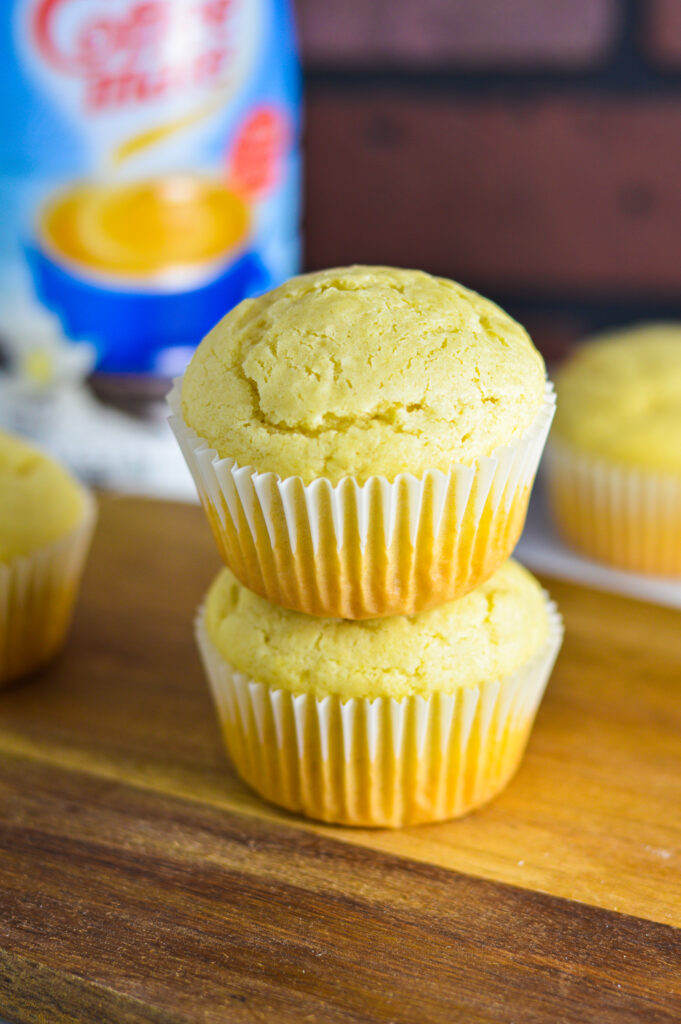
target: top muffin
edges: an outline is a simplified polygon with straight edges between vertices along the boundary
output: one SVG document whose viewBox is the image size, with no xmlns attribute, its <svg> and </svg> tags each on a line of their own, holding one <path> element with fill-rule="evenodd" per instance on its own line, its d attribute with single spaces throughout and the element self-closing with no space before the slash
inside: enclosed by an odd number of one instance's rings
<svg viewBox="0 0 681 1024">
<path fill-rule="evenodd" d="M 681 475 L 681 324 L 648 324 L 600 336 L 580 348 L 558 373 L 556 383 L 559 400 L 554 429 L 554 440 L 567 443 L 586 453 L 633 467 Z"/>
<path fill-rule="evenodd" d="M 432 468 L 446 471 L 452 463 L 468 464 L 523 436 L 539 412 L 544 398 L 545 365 L 524 329 L 495 304 L 458 284 L 420 272 L 381 267 L 356 266 L 303 275 L 258 298 L 246 300 L 225 316 L 200 344 L 181 384 L 183 420 L 221 455 L 261 471 L 301 477 L 305 483 L 324 476 L 334 484 L 349 475 L 361 483 L 374 474 L 391 479 L 405 471 L 419 477 Z"/>
<path fill-rule="evenodd" d="M 0 430 L 0 562 L 7 562 L 14 558 L 27 554 L 60 538 L 76 527 L 82 519 L 86 501 L 84 491 L 71 475 L 58 464 L 27 443 Z"/>
</svg>

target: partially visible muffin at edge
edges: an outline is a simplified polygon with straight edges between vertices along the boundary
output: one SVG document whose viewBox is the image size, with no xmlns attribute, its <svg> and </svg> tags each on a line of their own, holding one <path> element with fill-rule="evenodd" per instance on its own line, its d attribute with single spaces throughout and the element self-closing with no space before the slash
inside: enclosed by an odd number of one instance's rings
<svg viewBox="0 0 681 1024">
<path fill-rule="evenodd" d="M 65 639 L 95 518 L 94 502 L 89 493 L 58 463 L 20 438 L 0 430 L 0 651 L 0 685 L 19 679 L 45 663 L 59 650 Z"/>
<path fill-rule="evenodd" d="M 0 504 L 0 562 L 6 562 L 17 556 L 25 555 L 58 539 L 73 529 L 83 517 L 85 499 L 82 488 L 61 465 L 18 437 L 0 430 L 0 490 L 2 497 Z"/>
<path fill-rule="evenodd" d="M 671 576 L 681 576 L 681 324 L 652 322 L 601 335 L 583 343 L 559 370 L 556 380 L 559 402 L 547 467 L 551 505 L 560 531 L 569 543 L 588 555 L 618 567 Z"/>
</svg>

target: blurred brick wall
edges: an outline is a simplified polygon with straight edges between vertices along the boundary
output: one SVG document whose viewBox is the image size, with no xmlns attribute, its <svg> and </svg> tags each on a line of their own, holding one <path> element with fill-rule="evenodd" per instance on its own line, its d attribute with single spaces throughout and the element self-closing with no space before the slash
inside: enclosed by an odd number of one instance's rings
<svg viewBox="0 0 681 1024">
<path fill-rule="evenodd" d="M 526 323 L 549 358 L 557 355 L 583 332 L 644 317 L 681 317 L 681 0 L 296 0 L 306 83 L 306 261 L 309 268 L 356 261 L 385 262 L 419 267 L 458 278 L 500 301 Z"/>
</svg>

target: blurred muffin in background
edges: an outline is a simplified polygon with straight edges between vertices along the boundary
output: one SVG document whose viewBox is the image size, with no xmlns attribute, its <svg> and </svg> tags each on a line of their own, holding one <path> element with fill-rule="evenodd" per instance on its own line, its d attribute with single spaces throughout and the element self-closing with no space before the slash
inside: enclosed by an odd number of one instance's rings
<svg viewBox="0 0 681 1024">
<path fill-rule="evenodd" d="M 35 448 L 14 436 L 0 431 L 0 686 L 30 673 L 45 663 L 58 651 L 64 642 L 95 521 L 95 503 L 90 494 L 64 468 Z"/>
<path fill-rule="evenodd" d="M 556 374 L 557 414 L 545 461 L 551 507 L 559 530 L 569 543 L 587 555 L 618 567 L 653 574 L 681 576 L 681 324 L 664 323 L 640 325 L 596 337 L 581 346 Z"/>
</svg>

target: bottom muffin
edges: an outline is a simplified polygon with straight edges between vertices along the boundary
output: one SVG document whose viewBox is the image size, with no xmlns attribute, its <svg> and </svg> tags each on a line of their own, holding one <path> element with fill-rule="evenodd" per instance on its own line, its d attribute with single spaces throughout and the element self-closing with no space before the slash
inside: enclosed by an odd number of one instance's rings
<svg viewBox="0 0 681 1024">
<path fill-rule="evenodd" d="M 241 585 L 227 568 L 220 571 L 197 617 L 197 640 L 219 715 L 226 746 L 239 775 L 263 797 L 286 808 L 324 821 L 361 826 L 396 826 L 454 818 L 489 800 L 505 786 L 520 762 L 538 706 L 563 637 L 560 615 L 534 578 L 518 564 L 508 560 L 488 582 L 461 599 L 417 615 L 357 621 L 314 618 L 270 604 Z"/>
</svg>

